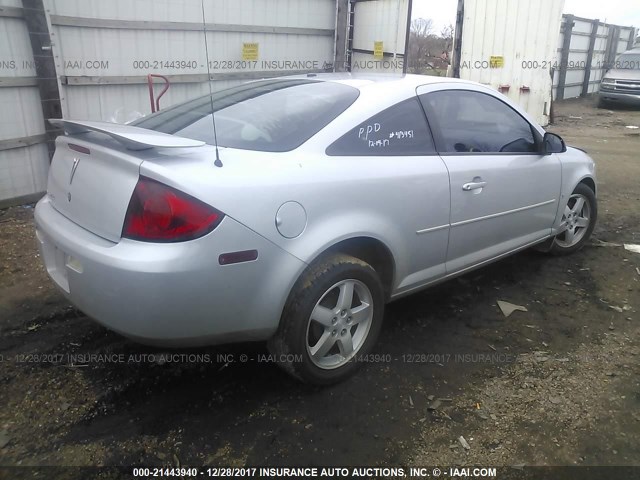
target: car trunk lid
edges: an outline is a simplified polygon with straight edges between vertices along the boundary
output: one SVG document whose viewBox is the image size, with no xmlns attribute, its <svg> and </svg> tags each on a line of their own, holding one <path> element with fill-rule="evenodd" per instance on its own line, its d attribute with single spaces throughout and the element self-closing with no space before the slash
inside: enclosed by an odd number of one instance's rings
<svg viewBox="0 0 640 480">
<path fill-rule="evenodd" d="M 155 149 L 197 147 L 204 143 L 134 127 L 103 122 L 80 122 L 54 119 L 51 123 L 64 127 L 70 136 L 60 136 L 56 141 L 56 150 L 51 164 L 47 188 L 47 192 L 55 209 L 78 225 L 114 243 L 120 240 L 125 217 L 132 193 L 137 183 L 142 162 L 156 154 Z M 98 135 L 89 132 L 98 132 L 105 135 Z"/>
</svg>

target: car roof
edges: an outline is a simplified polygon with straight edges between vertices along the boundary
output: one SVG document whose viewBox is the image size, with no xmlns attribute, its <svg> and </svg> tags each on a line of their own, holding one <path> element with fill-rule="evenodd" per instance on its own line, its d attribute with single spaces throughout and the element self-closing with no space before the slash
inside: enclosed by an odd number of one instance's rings
<svg viewBox="0 0 640 480">
<path fill-rule="evenodd" d="M 420 86 L 429 84 L 447 82 L 464 84 L 469 85 L 479 85 L 475 82 L 455 78 L 423 75 L 411 74 L 358 72 L 354 73 L 344 72 L 338 73 L 312 73 L 304 75 L 289 76 L 280 78 L 303 78 L 345 84 L 361 90 L 369 89 L 384 90 L 390 89 L 395 90 L 400 89 L 413 90 Z"/>
</svg>

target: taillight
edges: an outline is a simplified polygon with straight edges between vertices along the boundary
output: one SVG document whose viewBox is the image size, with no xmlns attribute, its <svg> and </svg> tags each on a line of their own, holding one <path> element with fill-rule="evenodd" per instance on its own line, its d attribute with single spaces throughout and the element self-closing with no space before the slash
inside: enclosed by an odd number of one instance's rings
<svg viewBox="0 0 640 480">
<path fill-rule="evenodd" d="M 122 236 L 128 238 L 137 240 L 159 242 L 178 242 L 198 238 L 212 231 L 222 221 L 224 214 L 197 199 L 166 185 L 146 177 L 141 176 L 133 192 L 125 218 Z"/>
</svg>

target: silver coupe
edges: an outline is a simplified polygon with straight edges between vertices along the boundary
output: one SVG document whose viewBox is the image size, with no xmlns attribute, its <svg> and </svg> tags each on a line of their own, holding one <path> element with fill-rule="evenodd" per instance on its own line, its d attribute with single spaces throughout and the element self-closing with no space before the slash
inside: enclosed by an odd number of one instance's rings
<svg viewBox="0 0 640 480">
<path fill-rule="evenodd" d="M 559 136 L 546 132 L 508 98 L 481 84 L 447 78 L 407 75 L 402 77 L 309 74 L 247 83 L 168 108 L 127 125 L 87 121 L 51 120 L 67 132 L 57 139 L 46 194 L 38 203 L 35 214 L 39 247 L 50 277 L 74 305 L 107 328 L 143 343 L 170 346 L 193 346 L 245 341 L 266 341 L 277 362 L 297 378 L 310 383 L 328 384 L 348 377 L 372 349 L 381 328 L 385 304 L 532 246 L 556 254 L 572 253 L 586 244 L 597 217 L 595 164 L 584 151 L 566 146 Z"/>
</svg>

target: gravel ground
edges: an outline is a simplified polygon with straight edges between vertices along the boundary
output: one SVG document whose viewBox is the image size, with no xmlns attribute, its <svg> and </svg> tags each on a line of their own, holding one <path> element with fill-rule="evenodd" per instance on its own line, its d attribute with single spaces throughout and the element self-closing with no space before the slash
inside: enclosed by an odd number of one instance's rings
<svg viewBox="0 0 640 480">
<path fill-rule="evenodd" d="M 596 160 L 599 178 L 600 217 L 593 244 L 572 257 L 554 258 L 528 251 L 388 306 L 377 353 L 379 361 L 369 362 L 354 379 L 325 390 L 299 385 L 263 358 L 265 346 L 252 344 L 174 352 L 193 356 L 181 362 L 162 362 L 162 350 L 140 346 L 100 327 L 65 302 L 48 279 L 36 251 L 31 207 L 16 207 L 0 213 L 0 465 L 300 465 L 640 465 L 640 397 L 638 356 L 640 352 L 640 255 L 603 243 L 640 243 L 640 186 L 640 134 L 626 125 L 640 125 L 640 111 L 596 109 L 591 100 L 566 101 L 556 106 L 557 123 L 549 129 L 562 135 L 569 143 L 586 149 Z M 499 299 L 527 307 L 505 318 L 496 303 Z M 226 355 L 248 355 L 246 363 L 224 361 Z"/>
</svg>

